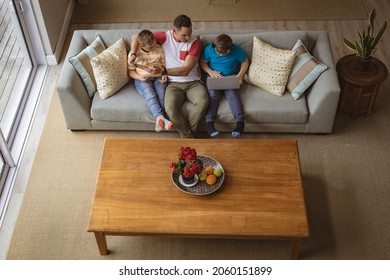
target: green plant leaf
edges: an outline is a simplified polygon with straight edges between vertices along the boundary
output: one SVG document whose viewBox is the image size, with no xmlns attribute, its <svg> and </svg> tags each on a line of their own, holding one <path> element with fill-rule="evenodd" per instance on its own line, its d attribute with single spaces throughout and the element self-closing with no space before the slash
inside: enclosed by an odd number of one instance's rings
<svg viewBox="0 0 390 280">
<path fill-rule="evenodd" d="M 373 29 L 374 28 L 369 25 L 367 28 L 367 35 L 365 36 L 369 37 L 372 37 Z"/>
<path fill-rule="evenodd" d="M 376 36 L 373 42 L 372 43 L 372 48 L 375 48 L 376 46 L 382 38 L 387 27 L 387 21 L 386 21 Z"/>
<path fill-rule="evenodd" d="M 374 23 L 376 16 L 376 12 L 374 8 L 369 14 L 368 21 L 368 26 L 362 30 L 358 30 L 359 41 L 355 42 L 354 44 L 350 41 L 344 38 L 343 41 L 344 45 L 349 49 L 355 52 L 357 56 L 364 60 L 368 59 L 377 51 L 376 47 L 377 45 L 384 35 L 385 31 L 387 27 L 387 20 L 383 25 L 377 35 L 374 35 Z"/>
<path fill-rule="evenodd" d="M 356 51 L 355 44 L 352 43 L 348 40 L 344 38 L 343 41 L 344 45 L 349 49 L 353 51 Z"/>
<path fill-rule="evenodd" d="M 365 52 L 360 44 L 356 43 L 355 46 L 357 53 L 357 54 L 360 58 L 365 59 Z"/>
</svg>

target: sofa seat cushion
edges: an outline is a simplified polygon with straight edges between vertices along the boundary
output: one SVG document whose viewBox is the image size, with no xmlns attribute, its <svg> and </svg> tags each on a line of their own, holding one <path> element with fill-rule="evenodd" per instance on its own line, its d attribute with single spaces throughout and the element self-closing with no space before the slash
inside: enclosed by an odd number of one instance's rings
<svg viewBox="0 0 390 280">
<path fill-rule="evenodd" d="M 290 94 L 286 94 L 280 97 L 272 95 L 257 87 L 244 83 L 240 92 L 247 121 L 253 123 L 279 123 L 302 124 L 307 122 L 308 118 L 308 111 L 305 97 L 295 101 Z M 155 120 L 147 106 L 145 99 L 135 90 L 132 79 L 128 84 L 108 99 L 102 100 L 97 93 L 94 96 L 91 108 L 91 116 L 93 120 L 101 121 L 114 122 L 149 123 L 154 124 Z M 226 99 L 222 98 L 220 104 L 217 117 L 215 122 L 231 123 L 235 122 Z M 187 102 L 183 107 L 183 113 L 187 115 L 193 105 Z"/>
<path fill-rule="evenodd" d="M 290 94 L 285 94 L 282 96 L 273 95 L 255 86 L 244 83 L 240 90 L 241 99 L 243 103 L 246 121 L 252 123 L 264 123 L 303 124 L 307 122 L 309 114 L 307 106 L 306 99 L 302 98 L 298 100 L 294 100 Z M 222 98 L 220 104 L 216 120 L 216 122 L 231 123 L 235 123 L 230 108 L 225 98 Z"/>
<path fill-rule="evenodd" d="M 135 90 L 133 80 L 130 80 L 127 84 L 114 95 L 109 98 L 102 100 L 98 94 L 95 94 L 92 102 L 91 111 L 91 116 L 93 120 L 103 121 L 122 122 L 145 123 L 155 123 L 154 118 L 147 106 L 145 99 Z"/>
</svg>

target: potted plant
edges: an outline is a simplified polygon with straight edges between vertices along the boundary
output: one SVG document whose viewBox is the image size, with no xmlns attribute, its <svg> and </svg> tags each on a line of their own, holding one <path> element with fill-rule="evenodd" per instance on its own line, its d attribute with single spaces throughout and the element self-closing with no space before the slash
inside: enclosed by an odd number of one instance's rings
<svg viewBox="0 0 390 280">
<path fill-rule="evenodd" d="M 371 61 L 372 55 L 377 51 L 376 47 L 379 42 L 382 38 L 387 27 L 387 20 L 383 25 L 379 31 L 375 36 L 374 31 L 374 22 L 376 15 L 375 8 L 370 13 L 368 19 L 368 26 L 364 29 L 362 31 L 358 31 L 359 36 L 359 40 L 353 43 L 345 38 L 343 40 L 344 45 L 349 49 L 355 52 L 358 60 L 357 64 L 358 70 L 363 71 L 367 70 Z"/>
<path fill-rule="evenodd" d="M 169 163 L 171 168 L 172 168 L 174 173 L 179 174 L 182 178 L 183 182 L 190 184 L 195 180 L 195 175 L 200 174 L 203 169 L 203 164 L 201 160 L 197 158 L 197 153 L 195 149 L 190 147 L 181 147 L 181 148 L 178 154 L 178 161 Z"/>
</svg>

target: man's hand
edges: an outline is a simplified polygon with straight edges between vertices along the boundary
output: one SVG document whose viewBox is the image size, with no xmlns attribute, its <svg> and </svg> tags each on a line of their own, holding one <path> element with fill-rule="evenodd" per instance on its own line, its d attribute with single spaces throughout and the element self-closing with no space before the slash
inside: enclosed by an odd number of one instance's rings
<svg viewBox="0 0 390 280">
<path fill-rule="evenodd" d="M 133 63 L 136 59 L 136 55 L 137 54 L 133 53 L 128 57 L 128 62 L 129 64 Z"/>
</svg>

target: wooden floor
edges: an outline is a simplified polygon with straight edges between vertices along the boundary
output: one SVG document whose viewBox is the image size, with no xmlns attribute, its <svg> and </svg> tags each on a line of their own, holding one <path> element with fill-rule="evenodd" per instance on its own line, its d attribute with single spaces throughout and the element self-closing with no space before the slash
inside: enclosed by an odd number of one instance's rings
<svg viewBox="0 0 390 280">
<path fill-rule="evenodd" d="M 23 56 L 21 48 L 17 41 L 17 39 L 10 15 L 9 6 L 9 1 L 0 0 L 0 120 L 7 116 L 4 115 L 5 108 L 10 101 L 13 94 L 21 89 L 23 85 L 17 82 L 24 79 L 20 78 L 25 75 L 27 71 L 23 64 L 25 60 Z"/>
<path fill-rule="evenodd" d="M 358 31 L 367 26 L 367 20 L 337 20 L 335 21 L 231 21 L 209 22 L 193 22 L 193 29 L 206 30 L 210 29 L 219 30 L 237 30 L 241 29 L 268 30 L 321 30 L 328 31 L 330 37 L 334 59 L 336 63 L 341 57 L 352 53 L 342 44 L 342 39 L 346 38 L 353 41 L 358 39 Z M 144 28 L 162 30 L 168 30 L 172 28 L 172 22 L 148 22 L 144 23 L 107 23 L 85 24 L 70 24 L 69 33 L 71 33 L 75 30 L 80 29 L 142 29 Z M 390 8 L 390 1 L 386 0 L 362 0 L 368 12 L 375 7 L 377 13 L 376 22 L 376 32 L 385 20 L 389 20 Z M 374 56 L 384 62 L 389 70 L 390 63 L 388 47 L 390 44 L 390 28 L 388 28 L 385 33 L 383 40 L 378 45 L 378 50 Z M 390 79 L 384 82 L 386 88 L 390 88 L 389 83 Z M 343 2 L 348 0 L 339 0 Z"/>
</svg>

